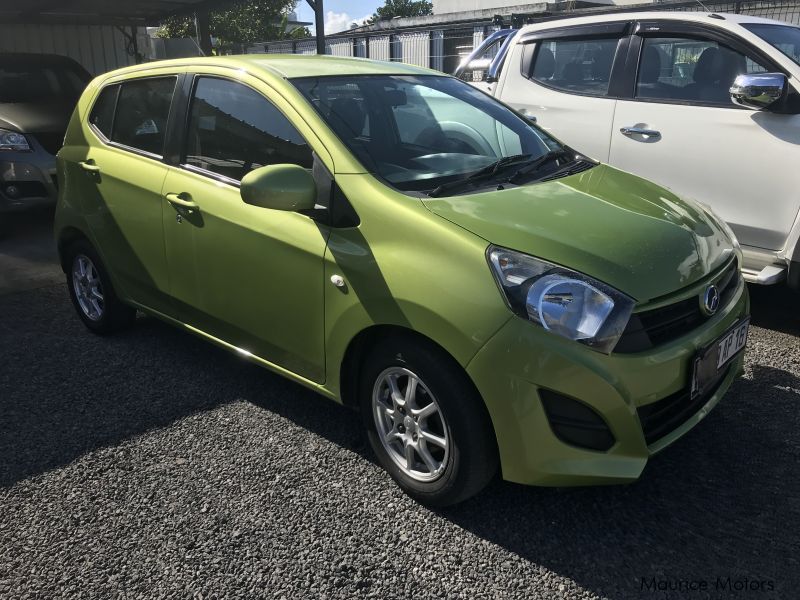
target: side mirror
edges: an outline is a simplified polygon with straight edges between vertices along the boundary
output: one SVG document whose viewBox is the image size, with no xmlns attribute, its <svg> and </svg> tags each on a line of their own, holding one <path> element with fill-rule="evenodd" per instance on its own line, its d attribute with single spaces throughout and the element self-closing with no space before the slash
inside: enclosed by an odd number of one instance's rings
<svg viewBox="0 0 800 600">
<path fill-rule="evenodd" d="M 733 103 L 750 109 L 759 110 L 765 109 L 779 100 L 783 95 L 787 86 L 787 77 L 781 73 L 759 73 L 757 74 L 745 74 L 737 76 L 729 91 Z"/>
<path fill-rule="evenodd" d="M 240 193 L 244 202 L 251 205 L 269 209 L 289 211 L 300 211 L 314 208 L 316 197 L 316 186 L 313 176 L 305 169 L 298 165 L 292 164 L 279 164 L 262 167 L 251 171 L 241 180 Z"/>
</svg>

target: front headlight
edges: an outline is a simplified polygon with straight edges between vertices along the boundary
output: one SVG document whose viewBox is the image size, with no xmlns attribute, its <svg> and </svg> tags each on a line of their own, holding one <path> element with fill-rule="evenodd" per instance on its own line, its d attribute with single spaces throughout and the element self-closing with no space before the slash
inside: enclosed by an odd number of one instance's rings
<svg viewBox="0 0 800 600">
<path fill-rule="evenodd" d="M 604 353 L 611 352 L 625 329 L 634 306 L 633 299 L 603 283 L 571 270 L 518 252 L 490 245 L 487 254 L 490 265 L 509 306 L 516 314 L 541 326 L 548 331 L 579 342 Z"/>
<path fill-rule="evenodd" d="M 0 151 L 30 151 L 31 149 L 25 136 L 19 133 L 3 129 L 0 129 Z"/>
</svg>

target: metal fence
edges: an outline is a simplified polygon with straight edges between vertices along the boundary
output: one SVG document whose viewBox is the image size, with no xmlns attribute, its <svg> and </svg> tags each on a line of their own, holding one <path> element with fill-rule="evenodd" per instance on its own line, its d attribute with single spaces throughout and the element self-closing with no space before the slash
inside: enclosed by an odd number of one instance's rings
<svg viewBox="0 0 800 600">
<path fill-rule="evenodd" d="M 634 6 L 568 9 L 565 1 L 563 10 L 557 10 L 559 5 L 548 5 L 548 12 L 509 16 L 465 23 L 412 28 L 399 27 L 389 30 L 366 32 L 347 32 L 326 37 L 326 53 L 337 56 L 362 57 L 387 61 L 398 61 L 452 73 L 458 65 L 484 38 L 500 28 L 580 16 L 650 10 L 704 12 L 704 4 L 711 12 L 744 14 L 768 18 L 800 25 L 800 0 L 761 0 L 740 2 L 704 0 L 702 5 L 697 1 L 681 0 Z M 247 53 L 274 53 L 313 54 L 317 51 L 314 38 L 293 41 L 273 41 L 254 44 L 247 48 Z"/>
</svg>

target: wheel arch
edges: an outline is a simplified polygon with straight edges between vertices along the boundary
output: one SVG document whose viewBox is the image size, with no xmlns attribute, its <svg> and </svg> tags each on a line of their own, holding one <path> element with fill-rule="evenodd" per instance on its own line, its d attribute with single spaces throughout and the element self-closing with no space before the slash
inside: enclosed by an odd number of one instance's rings
<svg viewBox="0 0 800 600">
<path fill-rule="evenodd" d="M 477 387 L 462 364 L 445 348 L 434 340 L 421 332 L 400 325 L 382 324 L 376 324 L 363 329 L 352 338 L 346 348 L 340 368 L 339 393 L 342 404 L 354 410 L 358 410 L 359 403 L 358 396 L 358 385 L 364 358 L 377 343 L 388 339 L 401 337 L 424 345 L 438 353 L 452 364 L 463 375 L 464 379 L 473 389 L 476 395 L 483 403 L 487 416 L 491 423 L 491 417 L 484 401 Z"/>
<path fill-rule="evenodd" d="M 91 241 L 87 235 L 78 228 L 71 226 L 67 226 L 59 231 L 57 238 L 57 250 L 59 258 L 59 262 L 63 271 L 67 273 L 69 269 L 69 266 L 66 262 L 65 250 L 70 245 L 80 240 L 83 240 L 91 244 Z"/>
</svg>

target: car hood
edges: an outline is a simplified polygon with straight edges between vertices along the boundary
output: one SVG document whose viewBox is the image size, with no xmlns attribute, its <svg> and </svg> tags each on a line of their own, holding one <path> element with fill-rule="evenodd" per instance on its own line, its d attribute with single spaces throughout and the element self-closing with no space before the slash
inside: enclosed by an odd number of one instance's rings
<svg viewBox="0 0 800 600">
<path fill-rule="evenodd" d="M 0 128 L 8 129 L 22 133 L 58 132 L 66 131 L 71 114 L 75 104 L 65 100 L 57 102 L 37 103 L 0 103 Z"/>
<path fill-rule="evenodd" d="M 424 203 L 432 212 L 480 236 L 493 244 L 523 252 L 575 270 L 600 280 L 642 302 L 672 293 L 702 278 L 726 262 L 733 253 L 732 242 L 717 222 L 696 203 L 683 200 L 656 184 L 606 165 L 599 165 L 582 173 L 549 182 L 526 185 L 503 190 L 440 198 L 425 198 Z"/>
</svg>

